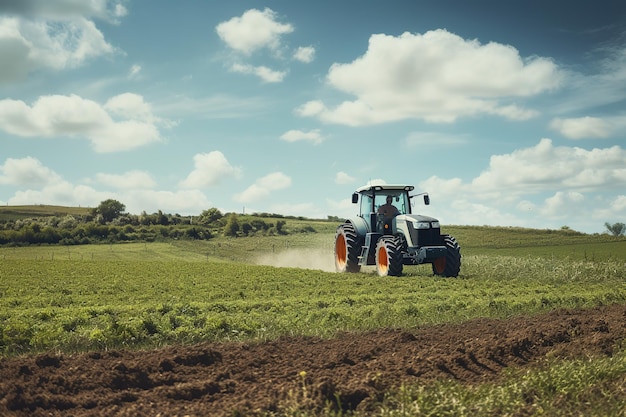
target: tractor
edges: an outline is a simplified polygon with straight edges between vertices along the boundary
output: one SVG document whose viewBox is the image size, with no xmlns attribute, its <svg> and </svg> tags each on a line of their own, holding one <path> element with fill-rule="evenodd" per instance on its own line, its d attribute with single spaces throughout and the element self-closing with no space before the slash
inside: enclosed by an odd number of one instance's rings
<svg viewBox="0 0 626 417">
<path fill-rule="evenodd" d="M 412 205 L 414 197 L 423 196 L 424 205 L 430 205 L 430 199 L 427 193 L 411 195 L 414 187 L 410 185 L 368 185 L 358 188 L 352 196 L 352 204 L 360 203 L 360 210 L 357 216 L 344 221 L 336 230 L 334 248 L 335 265 L 337 272 L 359 272 L 362 266 L 375 265 L 379 276 L 398 276 L 402 275 L 404 265 L 417 265 L 431 263 L 433 274 L 445 277 L 457 277 L 460 271 L 461 261 L 460 247 L 455 238 L 449 235 L 440 233 L 440 224 L 437 219 L 422 215 L 412 214 Z"/>
</svg>

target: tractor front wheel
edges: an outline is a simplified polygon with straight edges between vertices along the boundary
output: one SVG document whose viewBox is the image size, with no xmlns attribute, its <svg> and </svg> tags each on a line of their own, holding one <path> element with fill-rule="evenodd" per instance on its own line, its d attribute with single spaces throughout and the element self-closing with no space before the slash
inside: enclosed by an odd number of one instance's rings
<svg viewBox="0 0 626 417">
<path fill-rule="evenodd" d="M 358 263 L 358 258 L 360 254 L 361 246 L 356 232 L 353 225 L 350 223 L 345 223 L 338 227 L 336 232 L 334 249 L 335 259 L 335 267 L 337 272 L 359 272 L 361 267 Z"/>
<path fill-rule="evenodd" d="M 401 250 L 401 243 L 399 239 L 394 237 L 380 237 L 377 243 L 376 250 L 376 263 L 377 271 L 379 276 L 399 276 L 402 274 L 403 266 L 403 262 Z"/>
<path fill-rule="evenodd" d="M 446 248 L 446 255 L 433 261 L 432 266 L 433 274 L 445 277 L 456 277 L 459 275 L 461 263 L 461 258 L 460 247 L 455 238 L 449 235 L 443 235 Z"/>
</svg>

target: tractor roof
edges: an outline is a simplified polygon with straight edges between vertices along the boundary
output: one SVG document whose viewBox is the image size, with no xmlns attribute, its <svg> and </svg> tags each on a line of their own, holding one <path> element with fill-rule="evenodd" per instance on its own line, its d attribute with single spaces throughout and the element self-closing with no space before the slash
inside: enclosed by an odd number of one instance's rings
<svg viewBox="0 0 626 417">
<path fill-rule="evenodd" d="M 373 185 L 369 185 L 363 186 L 357 189 L 355 193 L 366 193 L 370 191 L 374 191 L 378 192 L 387 190 L 392 191 L 412 191 L 415 187 L 411 185 L 397 184 L 375 184 Z"/>
</svg>

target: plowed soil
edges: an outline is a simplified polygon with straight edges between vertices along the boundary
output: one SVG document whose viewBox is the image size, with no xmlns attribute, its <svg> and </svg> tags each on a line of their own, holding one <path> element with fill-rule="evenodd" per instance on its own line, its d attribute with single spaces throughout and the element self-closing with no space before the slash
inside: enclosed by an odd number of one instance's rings
<svg viewBox="0 0 626 417">
<path fill-rule="evenodd" d="M 384 329 L 366 333 L 346 333 L 329 340 L 310 337 L 286 337 L 270 342 L 226 343 L 210 343 L 187 346 L 176 346 L 146 351 L 129 351 L 121 350 L 70 355 L 53 353 L 0 359 L 0 416 L 194 416 L 247 415 L 272 411 L 296 401 L 313 409 L 322 408 L 329 402 L 345 409 L 366 410 L 387 391 L 404 383 L 423 385 L 442 378 L 468 383 L 496 381 L 504 368 L 533 366 L 548 354 L 568 358 L 590 355 L 611 355 L 617 343 L 626 337 L 626 305 L 614 305 L 585 310 L 561 310 L 534 317 L 518 317 L 508 320 L 477 319 L 458 325 L 443 325 L 405 330 Z"/>
</svg>

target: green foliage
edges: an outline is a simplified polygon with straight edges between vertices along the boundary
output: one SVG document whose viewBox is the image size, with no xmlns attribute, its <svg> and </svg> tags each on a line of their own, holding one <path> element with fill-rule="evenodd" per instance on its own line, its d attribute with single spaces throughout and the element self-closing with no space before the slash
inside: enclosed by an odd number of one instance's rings
<svg viewBox="0 0 626 417">
<path fill-rule="evenodd" d="M 237 215 L 233 213 L 232 213 L 228 216 L 224 229 L 224 236 L 235 237 L 236 237 L 240 229 L 240 226 Z"/>
<path fill-rule="evenodd" d="M 219 209 L 215 208 L 211 208 L 203 211 L 200 215 L 197 222 L 205 226 L 209 226 L 213 224 L 219 220 L 222 219 L 223 215 Z"/>
<path fill-rule="evenodd" d="M 626 232 L 626 224 L 618 222 L 618 223 L 611 224 L 607 222 L 606 221 L 605 226 L 609 233 L 614 236 L 623 236 Z"/>
<path fill-rule="evenodd" d="M 110 222 L 120 216 L 125 210 L 125 205 L 118 201 L 113 199 L 108 199 L 101 202 L 97 207 L 93 209 L 93 214 L 101 216 L 104 222 L 106 223 Z"/>
</svg>

